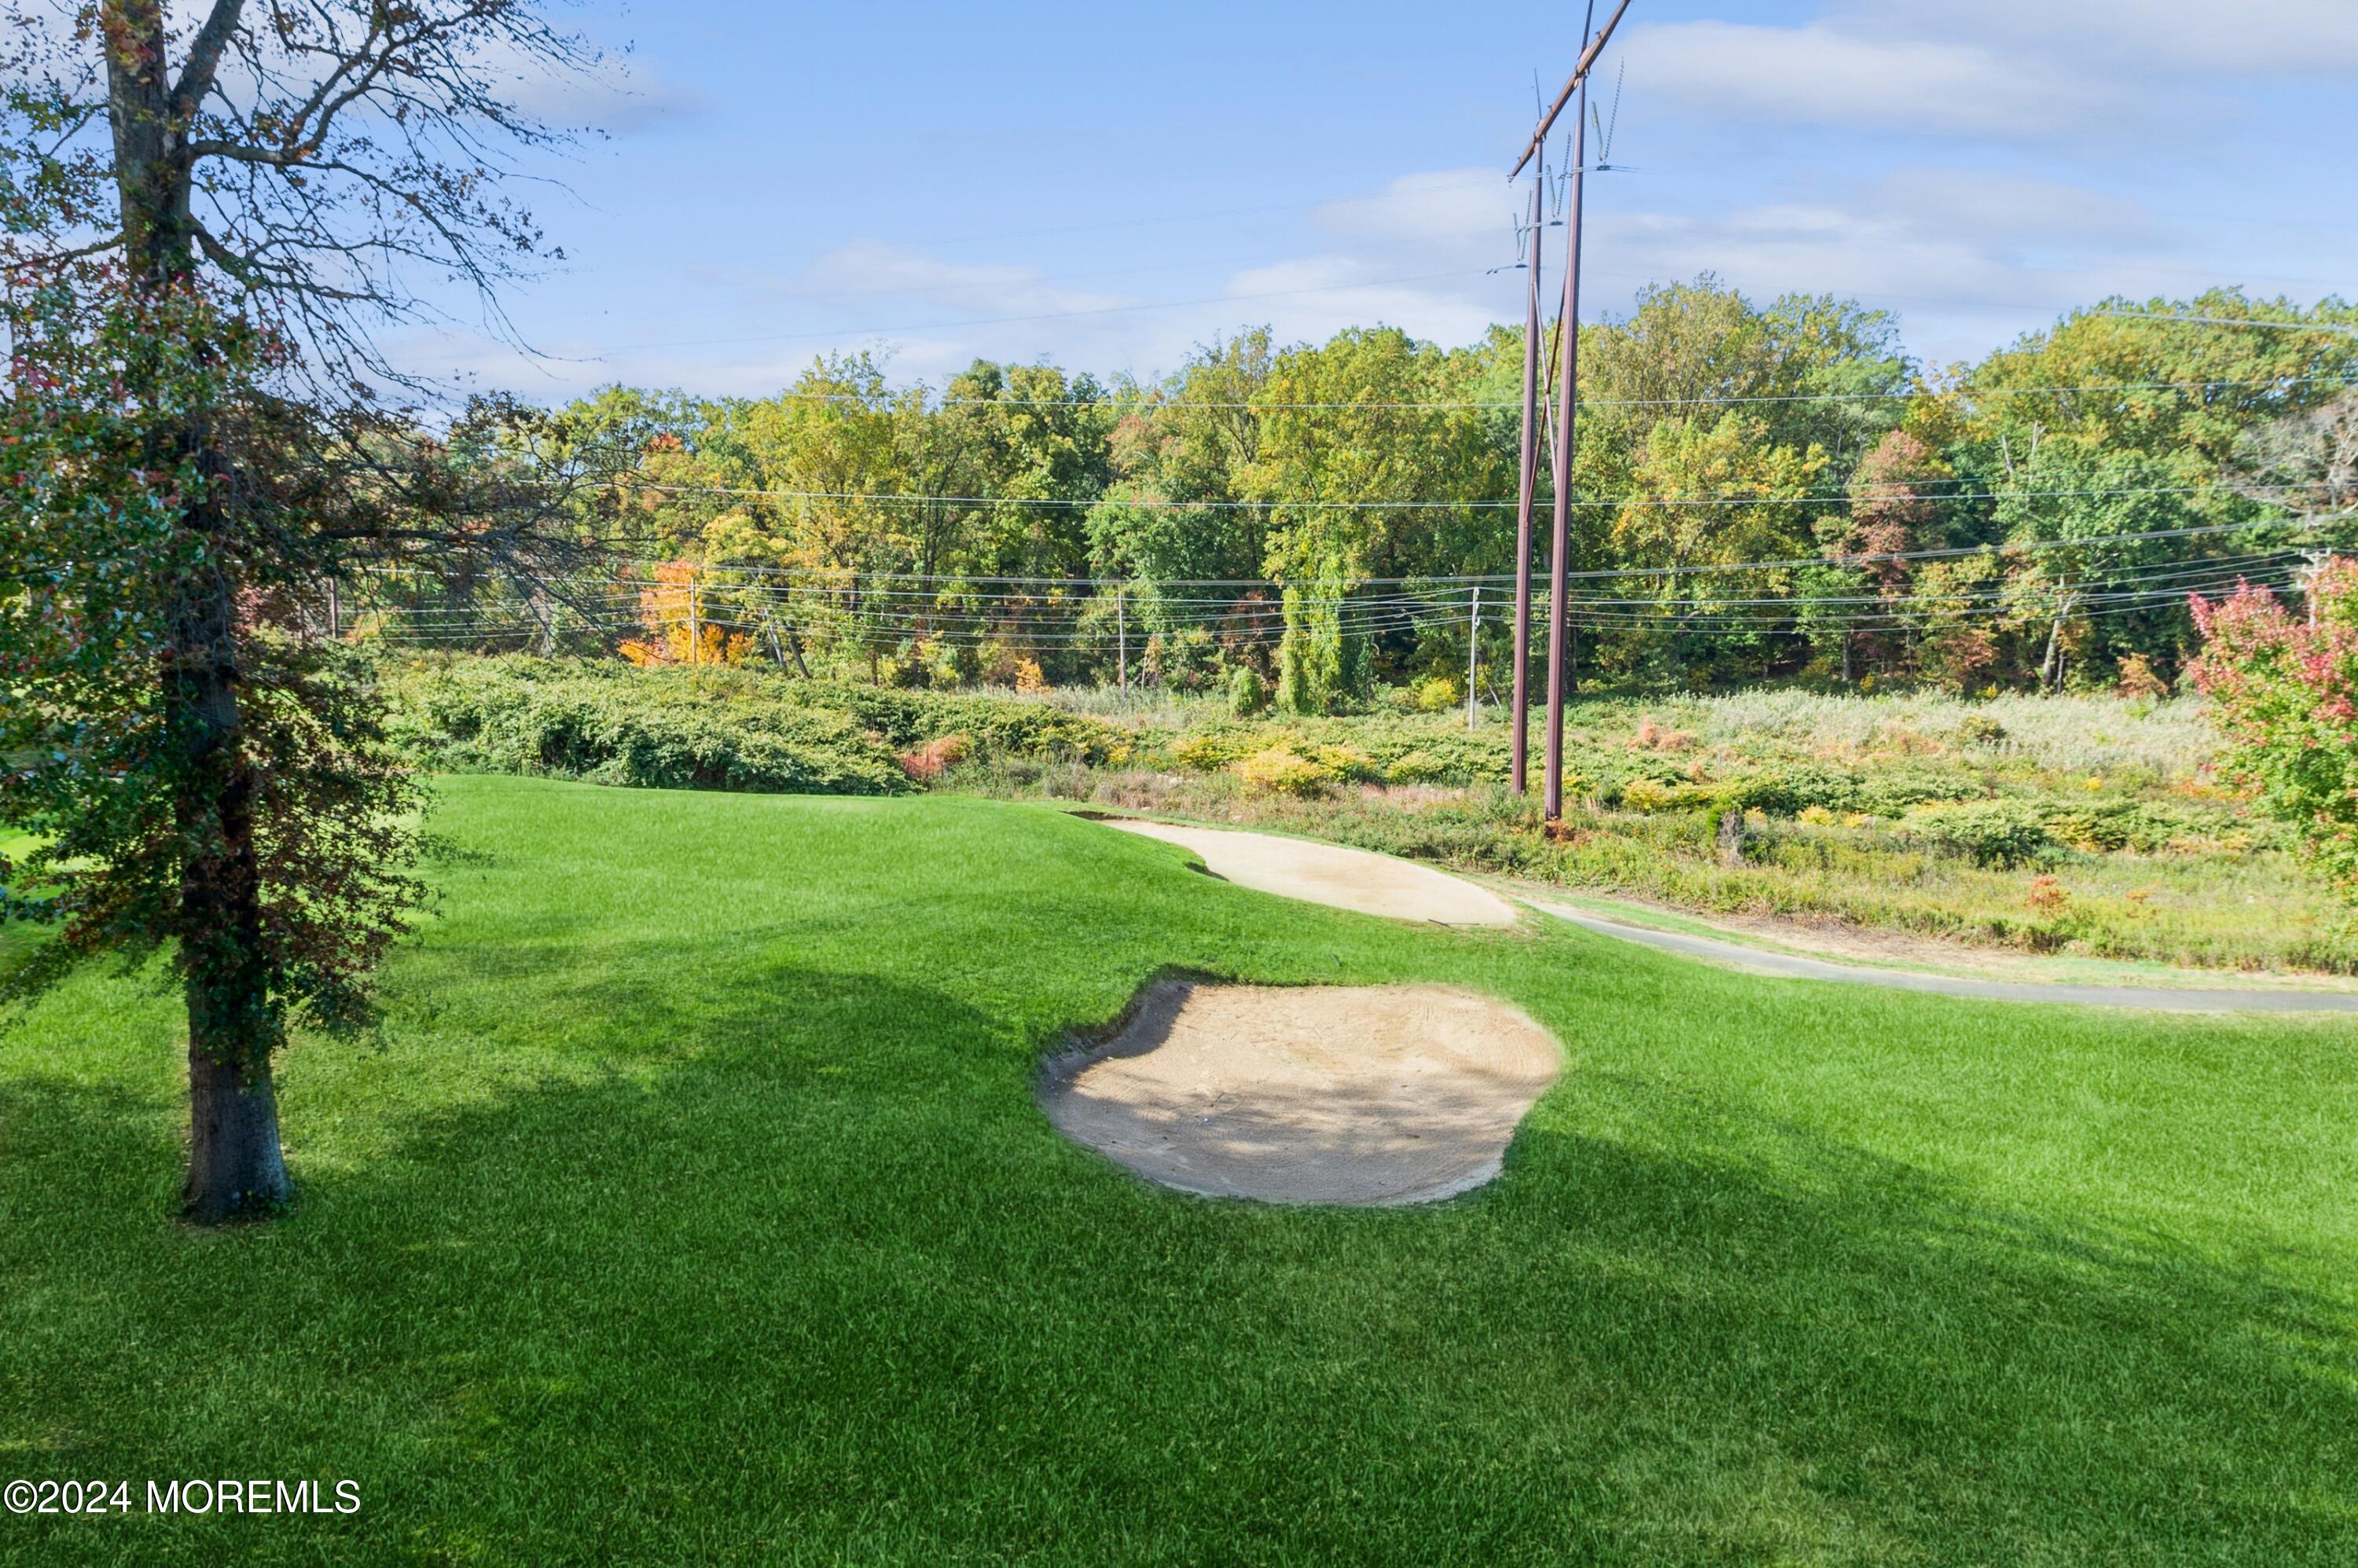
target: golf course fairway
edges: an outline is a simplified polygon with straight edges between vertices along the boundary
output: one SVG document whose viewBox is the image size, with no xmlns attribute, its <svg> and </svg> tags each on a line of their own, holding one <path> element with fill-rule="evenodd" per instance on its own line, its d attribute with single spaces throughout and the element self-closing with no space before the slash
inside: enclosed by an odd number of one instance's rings
<svg viewBox="0 0 2358 1568">
<path fill-rule="evenodd" d="M 0 1478 L 351 1480 L 356 1512 L 0 1516 L 0 1563 L 2342 1563 L 2358 1533 L 2358 1020 L 2049 1008 L 1739 975 L 1529 916 L 1512 927 L 1442 929 L 1286 901 L 1191 871 L 1186 850 L 1034 807 L 937 796 L 885 801 L 630 791 L 506 778 L 441 782 L 434 917 L 392 968 L 373 1038 L 296 1043 L 279 1085 L 296 1209 L 271 1226 L 198 1232 L 174 1219 L 185 1116 L 178 999 L 149 977 L 83 976 L 0 1034 Z M 1263 985 L 1442 986 L 1515 1007 L 1563 1044 L 1563 1062 L 1487 1185 L 1443 1203 L 1357 1208 L 1199 1198 L 1159 1187 L 1058 1135 L 1034 1095 L 1044 1064 L 1168 974 Z"/>
</svg>

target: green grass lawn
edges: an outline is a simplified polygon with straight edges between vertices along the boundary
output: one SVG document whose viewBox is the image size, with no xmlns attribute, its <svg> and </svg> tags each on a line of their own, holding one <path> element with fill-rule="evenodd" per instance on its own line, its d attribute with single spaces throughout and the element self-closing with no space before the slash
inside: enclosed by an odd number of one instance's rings
<svg viewBox="0 0 2358 1568">
<path fill-rule="evenodd" d="M 351 1477 L 363 1499 L 353 1517 L 0 1519 L 0 1561 L 1424 1563 L 2329 1564 L 2358 1552 L 2358 1027 L 2338 1020 L 2221 1020 L 1985 1005 L 1725 974 L 1561 927 L 1450 934 L 1282 903 L 1191 872 L 1179 851 L 1035 807 L 941 797 L 883 801 L 674 794 L 474 778 L 446 782 L 439 826 L 470 851 L 438 869 L 439 918 L 394 968 L 379 1041 L 299 1044 L 285 1060 L 282 1105 L 300 1206 L 265 1228 L 198 1234 L 171 1220 L 183 1114 L 171 1000 L 134 979 L 86 978 L 0 1042 L 0 1478 Z M 1397 1211 L 1292 1211 L 1164 1194 L 1056 1137 L 1031 1098 L 1037 1065 L 1065 1029 L 1108 1020 L 1156 969 L 1176 965 L 1269 982 L 1449 981 L 1510 998 L 1560 1034 L 1570 1058 L 1490 1188 L 1447 1206 Z"/>
</svg>

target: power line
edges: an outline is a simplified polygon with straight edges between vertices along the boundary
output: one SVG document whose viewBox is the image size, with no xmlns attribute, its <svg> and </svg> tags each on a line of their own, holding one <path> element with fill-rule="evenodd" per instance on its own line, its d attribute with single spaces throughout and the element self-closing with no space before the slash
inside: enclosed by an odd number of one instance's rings
<svg viewBox="0 0 2358 1568">
<path fill-rule="evenodd" d="M 970 592 L 952 588 L 877 588 L 872 580 L 857 584 L 732 583 L 708 579 L 695 585 L 694 592 L 710 600 L 743 600 L 788 606 L 800 602 L 835 614 L 898 614 L 920 620 L 1001 620 L 1029 614 L 1103 614 L 1107 589 L 1132 586 L 1089 582 L 1090 595 L 1058 599 L 1015 593 Z M 2166 582 L 2275 563 L 2303 554 L 2296 546 L 2193 560 L 2153 563 L 2092 574 L 2081 579 L 2082 589 Z M 1409 604 L 1454 609 L 1485 581 L 1392 579 L 1368 585 L 1397 587 L 1395 594 L 1293 595 L 1294 609 Z M 1174 607 L 1224 620 L 1282 617 L 1288 605 L 1276 599 L 1159 596 L 1133 601 L 1142 611 Z M 587 589 L 619 609 L 643 603 L 651 596 L 688 594 L 689 587 L 620 578 L 568 580 L 576 592 Z M 1879 594 L 1790 594 L 1744 600 L 1648 600 L 1643 602 L 1800 605 L 1894 602 L 1894 596 Z M 485 607 L 529 608 L 525 600 L 505 600 L 395 611 L 411 619 L 464 618 Z M 1942 602 L 2003 598 L 2017 590 L 2009 585 L 1990 588 L 1966 586 L 1906 596 Z M 1815 559 L 1812 565 L 1864 568 L 1916 557 L 1896 554 L 1836 561 Z M 1629 568 L 1629 575 L 1715 575 L 1701 568 Z M 1567 599 L 1569 604 L 1601 605 L 1639 602 L 1625 597 Z M 1012 606 L 1001 611 L 975 610 L 977 604 Z M 846 596 L 857 599 L 857 609 L 840 608 Z"/>
<path fill-rule="evenodd" d="M 1583 398 L 1584 408 L 1707 406 L 1837 403 L 2001 396 L 2064 395 L 2149 391 L 2195 391 L 2310 384 L 2353 385 L 2351 377 L 2339 375 L 2290 375 L 2257 378 L 2134 382 L 2046 386 L 1946 387 L 1838 393 L 1717 395 L 1652 398 Z M 925 403 L 928 409 L 993 406 L 1100 408 L 1120 415 L 1150 414 L 1165 410 L 1249 411 L 1454 411 L 1517 409 L 1517 402 L 1494 400 L 1369 401 L 1196 400 L 1115 394 L 1098 398 L 941 397 Z M 796 401 L 859 404 L 883 414 L 891 406 L 868 394 L 799 392 L 789 389 L 756 401 Z"/>
<path fill-rule="evenodd" d="M 2105 309 L 2090 314 L 2110 318 L 2149 319 L 2200 324 L 2358 335 L 2358 326 L 2337 323 L 2290 321 L 2254 318 L 2237 318 L 2162 312 Z"/>
<path fill-rule="evenodd" d="M 1988 555 L 1993 558 L 2064 549 L 2099 550 L 2115 546 L 2274 528 L 2313 533 L 2314 524 L 2285 519 L 2123 533 L 2094 539 L 2018 540 L 1832 557 L 1818 556 L 1677 566 L 1574 569 L 1566 575 L 1575 580 L 1655 578 L 1675 574 L 1704 575 L 1844 566 L 1858 568 L 1886 561 L 1926 561 Z M 878 583 L 949 585 L 950 590 L 970 588 L 1061 588 L 1102 593 L 1110 584 L 1092 578 L 885 571 L 853 568 L 770 567 L 707 562 L 695 569 L 710 573 L 725 572 L 758 579 L 797 579 L 845 591 Z M 1360 586 L 1496 584 L 1509 579 L 1508 573 L 1359 578 Z M 1265 578 L 1249 579 L 1169 579 L 1145 586 L 1282 591 L 1283 586 Z M 372 568 L 377 574 L 395 574 L 415 568 L 407 563 L 387 563 Z M 637 557 L 649 569 L 676 563 L 665 558 Z M 703 587 L 730 586 L 708 579 Z"/>
<path fill-rule="evenodd" d="M 1023 497 L 666 484 L 633 480 L 630 487 L 675 495 L 712 494 L 745 499 L 836 501 L 966 506 L 1127 507 L 1148 510 L 1383 512 L 1411 510 L 1487 510 L 1516 507 L 1515 500 L 1488 498 L 1368 501 L 1299 499 L 1265 501 L 1177 500 L 1146 497 Z M 1812 492 L 1796 495 L 1717 494 L 1638 496 L 1567 501 L 1566 505 L 1583 510 L 1617 510 L 1630 507 L 1830 505 L 1877 501 L 1924 502 L 1989 501 L 2207 493 L 2223 490 L 2241 493 L 2241 487 L 2215 482 L 2197 485 L 2071 488 L 2068 489 L 1930 492 L 1919 487 L 1889 491 Z"/>
</svg>

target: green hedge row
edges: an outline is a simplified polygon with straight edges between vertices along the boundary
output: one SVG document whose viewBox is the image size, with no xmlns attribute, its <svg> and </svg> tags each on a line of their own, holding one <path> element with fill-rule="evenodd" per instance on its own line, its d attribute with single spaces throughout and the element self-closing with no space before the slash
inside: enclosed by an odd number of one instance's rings
<svg viewBox="0 0 2358 1568">
<path fill-rule="evenodd" d="M 968 755 L 1102 762 L 1119 741 L 1114 730 L 1097 720 L 1022 700 L 901 692 L 792 680 L 765 673 L 723 669 L 638 669 L 618 665 L 508 657 L 419 659 L 385 670 L 391 733 L 421 765 L 440 771 L 539 774 L 626 785 L 773 793 L 892 795 L 917 788 L 900 756 L 932 741 L 959 735 Z"/>
</svg>

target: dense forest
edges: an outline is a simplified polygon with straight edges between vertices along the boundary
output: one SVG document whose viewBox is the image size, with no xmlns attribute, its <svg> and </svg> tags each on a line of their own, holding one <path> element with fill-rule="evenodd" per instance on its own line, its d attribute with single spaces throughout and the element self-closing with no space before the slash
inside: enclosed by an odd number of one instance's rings
<svg viewBox="0 0 2358 1568">
<path fill-rule="evenodd" d="M 1199 690 L 1250 667 L 1294 710 L 1330 708 L 1379 684 L 1463 682 L 1475 630 L 1484 696 L 1505 691 L 1519 470 L 1522 330 L 1501 325 L 1475 345 L 1447 350 L 1381 326 L 1284 347 L 1261 330 L 1206 345 L 1161 383 L 1105 382 L 1053 365 L 978 362 L 940 387 L 896 386 L 869 353 L 823 357 L 774 397 L 724 400 L 614 386 L 551 416 L 534 451 L 490 451 L 487 464 L 557 464 L 594 478 L 571 502 L 594 563 L 572 578 L 453 578 L 426 559 L 372 582 L 351 626 L 393 644 L 622 654 L 645 663 L 773 661 L 795 673 L 900 686 L 1143 684 Z M 1647 290 L 1628 317 L 1582 328 L 1567 598 L 1577 677 L 1591 689 L 1702 688 L 1762 679 L 1981 689 L 2168 687 L 2194 651 L 2189 597 L 2250 582 L 2289 585 L 2341 539 L 2358 447 L 2358 307 L 2255 301 L 2232 289 L 2181 301 L 2104 301 L 1970 364 L 1933 370 L 1909 356 L 1890 314 L 1832 297 L 1785 296 L 1763 307 L 1711 278 Z M 1544 455 L 1537 485 L 1541 589 L 1551 491 Z"/>
</svg>

